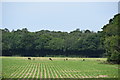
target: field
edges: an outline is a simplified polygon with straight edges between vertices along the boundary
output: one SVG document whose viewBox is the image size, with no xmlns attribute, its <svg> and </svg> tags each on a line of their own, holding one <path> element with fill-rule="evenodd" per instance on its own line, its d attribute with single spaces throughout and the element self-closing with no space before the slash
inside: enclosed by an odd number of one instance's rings
<svg viewBox="0 0 120 80">
<path fill-rule="evenodd" d="M 35 59 L 34 61 L 32 56 L 32 60 L 28 60 L 28 58 L 26 57 L 2 57 L 2 77 L 8 79 L 19 79 L 17 80 L 24 79 L 30 80 L 29 79 L 35 80 L 40 79 L 59 79 L 63 80 L 72 79 L 70 80 L 77 79 L 82 79 L 86 80 L 87 78 L 93 80 L 94 77 L 95 79 L 95 80 L 103 78 L 106 79 L 110 78 L 108 79 L 114 80 L 114 78 L 118 78 L 118 65 L 104 64 L 100 63 L 106 60 L 106 58 L 85 58 L 84 57 L 85 61 L 83 61 L 83 58 L 68 58 L 68 60 L 64 61 L 65 58 L 53 58 L 52 57 L 53 61 L 50 61 L 48 57 L 34 57 Z"/>
</svg>

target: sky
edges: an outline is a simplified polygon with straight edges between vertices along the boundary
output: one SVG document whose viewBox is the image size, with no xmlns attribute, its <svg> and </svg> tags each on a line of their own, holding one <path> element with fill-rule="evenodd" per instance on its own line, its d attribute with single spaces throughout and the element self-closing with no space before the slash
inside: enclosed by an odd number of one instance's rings
<svg viewBox="0 0 120 80">
<path fill-rule="evenodd" d="M 113 18 L 114 15 L 118 13 L 118 2 L 3 2 L 1 7 L 1 3 L 0 6 L 1 9 L 2 7 L 2 28 L 7 28 L 10 30 L 15 30 L 19 29 L 26 28 L 30 31 L 34 32 L 35 31 L 43 30 L 60 31 L 64 31 L 69 32 L 74 30 L 78 28 L 81 30 L 85 30 L 88 29 L 95 32 L 100 31 L 103 26 L 108 23 L 109 19 Z"/>
</svg>

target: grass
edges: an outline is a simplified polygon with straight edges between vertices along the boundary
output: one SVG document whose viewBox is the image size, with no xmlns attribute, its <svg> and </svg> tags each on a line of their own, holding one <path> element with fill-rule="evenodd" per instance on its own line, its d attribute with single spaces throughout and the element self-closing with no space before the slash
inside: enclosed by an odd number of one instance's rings
<svg viewBox="0 0 120 80">
<path fill-rule="evenodd" d="M 102 64 L 99 63 L 106 60 L 106 58 L 85 58 L 84 57 L 85 61 L 82 61 L 83 58 L 67 58 L 70 60 L 64 61 L 65 58 L 57 57 L 53 58 L 52 57 L 53 61 L 50 61 L 48 57 L 34 57 L 36 59 L 34 60 L 28 60 L 27 57 L 2 57 L 2 77 L 5 78 L 11 78 L 15 79 L 19 78 L 30 79 L 44 78 L 47 79 L 54 78 L 63 79 L 68 78 L 75 79 L 79 78 L 84 79 L 91 78 L 95 78 L 95 80 L 96 80 L 96 77 L 99 80 L 101 78 L 107 79 L 108 78 L 112 80 L 114 80 L 110 78 L 118 78 L 118 65 Z M 33 56 L 32 58 L 33 59 Z M 99 60 L 101 61 L 98 61 Z"/>
</svg>

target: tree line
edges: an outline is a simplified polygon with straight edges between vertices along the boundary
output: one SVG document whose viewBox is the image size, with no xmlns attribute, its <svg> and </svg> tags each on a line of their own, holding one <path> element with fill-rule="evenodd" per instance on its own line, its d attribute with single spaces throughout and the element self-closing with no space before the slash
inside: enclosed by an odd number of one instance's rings
<svg viewBox="0 0 120 80">
<path fill-rule="evenodd" d="M 62 56 L 74 56 L 76 55 L 82 57 L 100 57 L 104 51 L 101 45 L 100 44 L 100 40 L 101 34 L 89 31 L 90 30 L 81 31 L 78 29 L 75 30 L 69 33 L 67 32 L 55 31 L 43 30 L 35 32 L 30 32 L 26 29 L 28 28 L 22 28 L 24 29 L 20 30 L 19 29 L 15 31 L 14 30 L 10 32 L 7 28 L 2 30 L 2 39 L 3 49 L 2 47 L 3 52 L 3 56 L 7 55 L 8 56 L 18 55 L 21 56 L 53 56 L 57 55 Z"/>
<path fill-rule="evenodd" d="M 41 57 L 48 56 L 58 56 L 81 57 L 102 57 L 107 56 L 109 61 L 115 62 L 119 60 L 118 57 L 120 57 L 120 53 L 119 52 L 120 48 L 119 41 L 120 38 L 119 33 L 119 25 L 118 23 L 120 22 L 119 19 L 120 15 L 118 14 L 114 16 L 114 18 L 109 20 L 109 23 L 103 26 L 102 31 L 95 32 L 88 30 L 83 30 L 77 29 L 68 33 L 68 32 L 55 31 L 43 30 L 38 31 L 34 32 L 31 32 L 26 28 L 9 31 L 7 28 L 3 29 L 0 29 L 1 32 L 2 30 L 2 55 L 5 56 L 43 56 Z"/>
<path fill-rule="evenodd" d="M 110 19 L 108 24 L 104 25 L 102 29 L 103 29 L 102 34 L 103 35 L 101 41 L 102 42 L 104 46 L 105 52 L 104 54 L 106 55 L 108 59 L 106 60 L 109 62 L 116 63 L 120 64 L 120 14 L 116 14 L 118 15 L 115 15 L 113 19 Z"/>
</svg>

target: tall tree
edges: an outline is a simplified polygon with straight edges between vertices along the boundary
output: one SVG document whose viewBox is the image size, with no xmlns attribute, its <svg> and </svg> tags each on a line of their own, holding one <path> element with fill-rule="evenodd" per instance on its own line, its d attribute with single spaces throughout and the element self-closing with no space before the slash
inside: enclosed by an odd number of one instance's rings
<svg viewBox="0 0 120 80">
<path fill-rule="evenodd" d="M 107 60 L 110 62 L 116 63 L 120 64 L 120 42 L 119 44 L 120 38 L 120 31 L 119 33 L 120 25 L 119 26 L 120 18 L 120 14 L 118 14 L 114 16 L 114 18 L 109 20 L 109 24 L 108 24 L 103 27 L 103 31 L 102 34 L 103 32 L 104 41 L 104 45 L 106 50 L 106 54 L 108 58 Z"/>
</svg>

